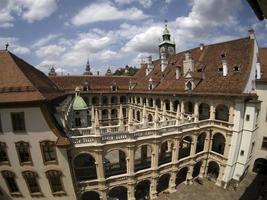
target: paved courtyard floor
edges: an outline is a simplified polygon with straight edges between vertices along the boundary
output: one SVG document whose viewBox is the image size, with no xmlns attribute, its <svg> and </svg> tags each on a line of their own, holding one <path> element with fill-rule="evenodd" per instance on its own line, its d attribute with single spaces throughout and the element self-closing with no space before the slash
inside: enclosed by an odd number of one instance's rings
<svg viewBox="0 0 267 200">
<path fill-rule="evenodd" d="M 160 194 L 157 200 L 267 200 L 267 176 L 248 173 L 239 185 L 237 189 L 232 188 L 224 189 L 215 185 L 214 183 L 205 179 L 203 182 L 203 186 L 195 182 L 191 185 L 180 184 L 177 188 L 177 192 L 170 194 Z"/>
</svg>

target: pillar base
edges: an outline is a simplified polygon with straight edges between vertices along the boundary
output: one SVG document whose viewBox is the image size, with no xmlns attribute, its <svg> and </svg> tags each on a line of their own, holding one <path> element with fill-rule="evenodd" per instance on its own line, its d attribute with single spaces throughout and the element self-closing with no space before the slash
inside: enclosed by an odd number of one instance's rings
<svg viewBox="0 0 267 200">
<path fill-rule="evenodd" d="M 150 194 L 150 199 L 152 200 L 153 199 L 157 199 L 157 194 Z"/>
<path fill-rule="evenodd" d="M 169 194 L 170 193 L 173 193 L 177 191 L 175 187 L 172 187 L 168 189 Z"/>
</svg>

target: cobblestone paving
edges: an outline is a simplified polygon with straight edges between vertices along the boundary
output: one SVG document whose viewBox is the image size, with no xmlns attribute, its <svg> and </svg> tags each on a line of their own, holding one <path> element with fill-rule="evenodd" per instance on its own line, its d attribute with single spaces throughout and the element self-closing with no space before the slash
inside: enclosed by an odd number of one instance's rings
<svg viewBox="0 0 267 200">
<path fill-rule="evenodd" d="M 248 174 L 239 185 L 236 191 L 232 188 L 224 189 L 215 185 L 214 183 L 207 180 L 203 180 L 203 186 L 195 182 L 191 185 L 187 185 L 181 184 L 177 187 L 177 192 L 170 194 L 160 194 L 157 200 L 256 200 L 260 199 L 263 200 L 267 199 L 267 176 L 252 174 Z M 259 198 L 259 195 L 265 193 L 265 198 Z"/>
</svg>

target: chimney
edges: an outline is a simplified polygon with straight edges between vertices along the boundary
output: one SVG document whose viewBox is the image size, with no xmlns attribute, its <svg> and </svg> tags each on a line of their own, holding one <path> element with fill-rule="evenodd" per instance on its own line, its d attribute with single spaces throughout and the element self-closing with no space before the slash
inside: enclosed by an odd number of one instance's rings
<svg viewBox="0 0 267 200">
<path fill-rule="evenodd" d="M 222 61 L 223 71 L 223 76 L 227 76 L 228 72 L 228 69 L 227 62 L 224 58 Z"/>
<path fill-rule="evenodd" d="M 183 75 L 187 75 L 185 74 L 189 71 L 193 72 L 194 70 L 194 62 L 192 58 L 191 59 L 191 54 L 190 52 L 186 52 L 185 54 L 185 58 L 183 62 Z"/>
<path fill-rule="evenodd" d="M 161 72 L 165 72 L 164 71 L 166 68 L 168 64 L 167 57 L 166 59 L 166 54 L 167 53 L 163 52 L 161 54 Z"/>
<path fill-rule="evenodd" d="M 256 65 L 256 79 L 261 79 L 261 67 L 260 62 L 257 62 Z"/>
<path fill-rule="evenodd" d="M 204 49 L 204 44 L 202 43 L 201 42 L 199 46 L 201 51 Z"/>
<path fill-rule="evenodd" d="M 249 29 L 248 31 L 250 39 L 255 39 L 255 33 L 254 29 Z"/>
<path fill-rule="evenodd" d="M 180 70 L 180 67 L 178 65 L 176 68 L 176 79 L 178 80 L 180 77 L 180 72 L 181 74 Z"/>
</svg>

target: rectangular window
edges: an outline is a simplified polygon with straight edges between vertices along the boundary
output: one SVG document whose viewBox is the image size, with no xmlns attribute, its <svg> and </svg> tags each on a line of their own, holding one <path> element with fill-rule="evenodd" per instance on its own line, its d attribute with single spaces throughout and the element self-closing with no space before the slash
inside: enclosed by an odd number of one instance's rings
<svg viewBox="0 0 267 200">
<path fill-rule="evenodd" d="M 8 164 L 9 162 L 7 153 L 6 148 L 6 144 L 2 142 L 0 142 L 0 165 L 3 164 Z"/>
<path fill-rule="evenodd" d="M 32 162 L 30 154 L 29 143 L 25 142 L 17 142 L 16 145 L 18 156 L 21 164 L 32 164 Z"/>
<path fill-rule="evenodd" d="M 51 141 L 44 141 L 40 143 L 42 152 L 43 158 L 44 163 L 47 164 L 49 162 L 53 162 L 53 163 L 57 161 L 56 158 L 56 152 L 55 143 Z"/>
<path fill-rule="evenodd" d="M 15 113 L 11 113 L 12 125 L 14 133 L 15 132 L 22 132 L 26 131 L 25 126 L 24 112 L 17 112 Z"/>
<path fill-rule="evenodd" d="M 262 149 L 267 150 L 267 137 L 263 137 L 262 145 Z"/>
<path fill-rule="evenodd" d="M 250 119 L 250 115 L 247 114 L 246 117 L 246 121 L 249 121 Z"/>
</svg>

